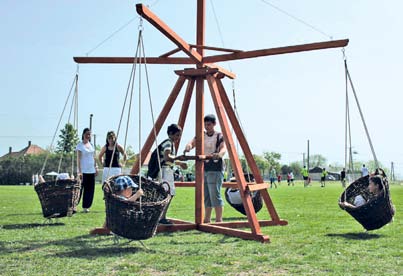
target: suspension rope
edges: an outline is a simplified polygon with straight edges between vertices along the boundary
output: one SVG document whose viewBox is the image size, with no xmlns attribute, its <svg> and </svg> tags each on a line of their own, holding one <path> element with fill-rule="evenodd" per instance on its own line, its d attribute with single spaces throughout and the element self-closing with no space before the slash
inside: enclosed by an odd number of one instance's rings
<svg viewBox="0 0 403 276">
<path fill-rule="evenodd" d="M 78 72 L 76 72 L 70 89 L 66 100 L 62 111 L 57 125 L 56 129 L 52 138 L 50 146 L 50 150 L 47 154 L 43 165 L 40 172 L 40 175 L 43 175 L 44 170 L 47 164 L 47 162 L 49 158 L 51 150 L 52 150 L 55 139 L 56 136 L 58 131 L 65 111 L 71 95 L 75 84 L 76 84 L 78 77 Z"/>
<path fill-rule="evenodd" d="M 349 104 L 348 85 L 348 81 L 347 72 L 345 69 L 345 84 L 346 105 L 345 126 L 345 168 L 348 168 L 349 173 L 350 177 L 355 174 L 354 173 L 354 169 L 353 158 L 352 147 L 351 128 L 350 113 Z M 345 49 L 343 48 L 342 50 L 344 62 L 345 62 L 345 67 L 346 69 L 346 60 Z M 347 160 L 348 157 L 348 162 Z M 349 181 L 351 180 L 350 178 Z"/>
<path fill-rule="evenodd" d="M 129 25 L 138 17 L 136 17 L 138 16 L 134 17 L 120 27 L 103 40 L 94 47 L 87 52 L 86 55 L 87 57 L 90 54 L 105 43 L 106 42 Z"/>
<path fill-rule="evenodd" d="M 149 104 L 150 108 L 152 123 L 153 127 L 153 131 L 155 140 L 155 144 L 158 152 L 158 142 L 157 133 L 155 125 L 155 120 L 153 106 L 152 102 L 151 91 L 150 87 L 148 70 L 144 44 L 143 39 L 141 41 L 142 50 L 144 55 L 144 66 L 145 70 L 147 87 Z M 162 172 L 160 156 L 159 151 L 157 155 L 159 167 L 159 171 Z M 177 152 L 177 149 L 175 149 L 175 152 Z"/>
<path fill-rule="evenodd" d="M 326 33 L 320 29 L 307 22 L 288 12 L 282 9 L 266 0 L 262 0 L 260 1 L 270 6 L 280 12 L 284 14 L 298 22 L 303 24 L 304 25 L 321 34 L 324 36 L 328 37 L 331 40 L 333 40 L 333 36 L 330 35 Z"/>
<path fill-rule="evenodd" d="M 73 110 L 75 110 L 74 106 L 76 102 L 75 100 L 76 96 L 76 88 L 71 102 L 71 104 L 69 114 L 67 122 L 67 124 L 70 124 L 71 117 Z M 61 169 L 62 162 L 64 157 L 64 151 L 60 155 L 57 171 L 58 175 L 59 174 Z M 78 78 L 77 76 L 76 80 L 76 84 L 77 84 Z M 72 163 L 74 160 L 73 158 Z M 73 156 L 74 158 L 74 153 Z M 73 168 L 73 163 L 72 166 Z M 64 147 L 63 149 L 64 150 Z"/>
<path fill-rule="evenodd" d="M 225 49 L 225 45 L 222 32 L 220 26 L 218 19 L 213 2 L 214 1 L 210 0 L 210 2 L 212 9 L 216 25 L 220 39 L 223 49 L 224 47 Z M 231 63 L 232 62 L 228 62 L 228 67 L 231 72 L 232 72 Z"/>
<path fill-rule="evenodd" d="M 113 157 L 115 153 L 117 148 L 117 143 L 120 132 L 121 127 L 125 110 L 126 108 L 127 100 L 129 96 L 129 91 L 130 93 L 130 99 L 128 111 L 128 117 L 126 127 L 126 131 L 124 143 L 124 149 L 126 152 L 126 146 L 127 138 L 129 123 L 131 107 L 131 104 L 133 96 L 134 91 L 133 86 L 134 88 L 134 82 L 138 57 L 140 41 L 140 36 L 139 36 L 136 50 L 134 58 L 128 84 L 123 105 L 116 135 L 116 139 L 112 154 Z M 108 178 L 111 170 L 113 158 L 112 157 L 110 163 L 108 173 L 106 178 Z"/>
<path fill-rule="evenodd" d="M 345 68 L 348 79 L 355 98 L 356 102 L 360 115 L 366 134 L 372 153 L 375 163 L 376 168 L 379 168 L 379 163 L 377 158 L 375 152 L 372 141 L 370 137 L 369 133 L 363 114 L 358 98 L 356 91 L 349 72 L 347 65 L 347 61 L 345 59 Z"/>
</svg>

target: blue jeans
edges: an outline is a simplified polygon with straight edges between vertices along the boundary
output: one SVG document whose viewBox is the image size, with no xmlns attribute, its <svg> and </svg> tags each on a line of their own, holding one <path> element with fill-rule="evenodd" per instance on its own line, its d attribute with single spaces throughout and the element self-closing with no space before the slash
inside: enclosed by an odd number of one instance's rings
<svg viewBox="0 0 403 276">
<path fill-rule="evenodd" d="M 204 201 L 205 207 L 211 208 L 216 207 L 223 206 L 224 204 L 223 200 L 221 196 L 221 189 L 223 181 L 223 172 L 221 171 L 205 171 L 204 176 Z"/>
</svg>

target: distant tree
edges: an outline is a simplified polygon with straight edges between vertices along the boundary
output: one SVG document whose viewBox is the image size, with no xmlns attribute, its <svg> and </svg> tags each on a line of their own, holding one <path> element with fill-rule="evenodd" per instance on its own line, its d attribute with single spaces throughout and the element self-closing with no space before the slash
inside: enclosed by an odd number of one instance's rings
<svg viewBox="0 0 403 276">
<path fill-rule="evenodd" d="M 268 168 L 268 163 L 266 159 L 259 155 L 253 155 L 253 157 L 259 170 L 261 175 L 264 177 L 265 173 Z M 250 170 L 249 171 L 250 173 Z"/>
<path fill-rule="evenodd" d="M 282 165 L 281 168 L 281 174 L 284 175 L 288 174 L 292 170 L 290 166 L 286 165 Z"/>
<path fill-rule="evenodd" d="M 75 148 L 79 141 L 76 128 L 75 130 L 73 126 L 73 125 L 69 123 L 67 123 L 64 128 L 64 129 L 61 130 L 61 134 L 59 135 L 59 139 L 57 147 L 56 152 L 61 153 L 70 153 L 74 152 Z"/>
<path fill-rule="evenodd" d="M 137 159 L 137 155 L 134 151 L 133 147 L 129 145 L 130 146 L 127 146 L 125 150 L 127 155 L 126 167 L 129 167 L 133 166 Z"/>
<path fill-rule="evenodd" d="M 263 152 L 263 157 L 267 160 L 268 164 L 268 168 L 275 168 L 277 172 L 279 171 L 281 166 L 280 165 L 281 154 L 280 153 L 272 152 Z"/>
<path fill-rule="evenodd" d="M 310 168 L 317 167 L 326 167 L 327 163 L 327 159 L 323 156 L 319 154 L 315 154 L 315 155 L 310 156 Z"/>
</svg>

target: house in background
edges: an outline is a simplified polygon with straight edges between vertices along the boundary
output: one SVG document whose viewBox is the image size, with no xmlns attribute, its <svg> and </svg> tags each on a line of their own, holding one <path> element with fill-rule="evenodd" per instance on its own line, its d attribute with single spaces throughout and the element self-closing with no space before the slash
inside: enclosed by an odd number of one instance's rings
<svg viewBox="0 0 403 276">
<path fill-rule="evenodd" d="M 28 146 L 19 151 L 15 152 L 12 151 L 12 147 L 9 147 L 9 152 L 1 157 L 0 156 L 0 160 L 12 157 L 12 158 L 16 158 L 23 157 L 27 155 L 36 155 L 41 154 L 46 152 L 46 151 L 37 145 L 32 144 L 31 141 L 28 141 Z"/>
</svg>

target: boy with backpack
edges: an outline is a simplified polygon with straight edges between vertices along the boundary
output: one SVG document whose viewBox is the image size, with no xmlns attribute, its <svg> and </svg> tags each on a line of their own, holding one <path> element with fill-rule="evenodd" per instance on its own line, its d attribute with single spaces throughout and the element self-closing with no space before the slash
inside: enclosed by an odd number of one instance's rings
<svg viewBox="0 0 403 276">
<path fill-rule="evenodd" d="M 157 147 L 152 154 L 148 165 L 148 169 L 147 176 L 152 179 L 157 180 L 162 183 L 163 182 L 167 182 L 170 188 L 171 200 L 175 194 L 174 175 L 174 165 L 178 165 L 183 169 L 187 169 L 187 163 L 180 161 L 175 161 L 176 151 L 174 146 L 176 142 L 180 140 L 182 133 L 181 127 L 176 124 L 171 124 L 167 130 L 168 138 L 161 143 Z M 160 221 L 161 224 L 172 224 L 166 217 L 166 213 L 169 207 L 170 203 L 169 202 L 164 212 Z"/>
</svg>

